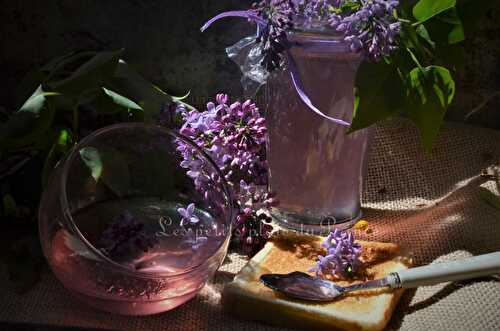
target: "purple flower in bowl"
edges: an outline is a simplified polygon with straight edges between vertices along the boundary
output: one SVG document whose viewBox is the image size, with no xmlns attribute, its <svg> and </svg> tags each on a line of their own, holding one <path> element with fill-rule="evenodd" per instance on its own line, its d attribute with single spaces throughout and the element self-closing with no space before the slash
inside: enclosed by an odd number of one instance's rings
<svg viewBox="0 0 500 331">
<path fill-rule="evenodd" d="M 188 208 L 178 208 L 177 210 L 178 212 L 182 217 L 180 224 L 181 226 L 198 224 L 197 223 L 199 222 L 199 218 L 194 214 L 195 210 L 195 206 L 193 202 L 186 207 Z"/>
<path fill-rule="evenodd" d="M 186 236 L 187 238 L 183 242 L 183 244 L 188 246 L 194 251 L 198 250 L 200 248 L 206 244 L 208 240 L 208 238 L 204 236 L 197 236 L 191 228 L 187 232 Z"/>
<path fill-rule="evenodd" d="M 128 211 L 125 211 L 116 217 L 106 228 L 100 236 L 97 246 L 107 256 L 116 261 L 123 261 L 130 260 L 146 252 L 152 248 L 158 243 L 157 239 L 146 231 L 144 222 L 132 214 Z"/>
</svg>

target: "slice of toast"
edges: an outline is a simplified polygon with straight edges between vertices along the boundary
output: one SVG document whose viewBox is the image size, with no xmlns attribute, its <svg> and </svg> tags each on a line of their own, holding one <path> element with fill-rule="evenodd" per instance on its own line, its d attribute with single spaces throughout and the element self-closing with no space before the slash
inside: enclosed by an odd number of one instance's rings
<svg viewBox="0 0 500 331">
<path fill-rule="evenodd" d="M 323 237 L 298 235 L 289 233 L 285 236 L 277 236 L 271 241 L 253 258 L 246 265 L 230 284 L 225 287 L 222 298 L 225 309 L 238 316 L 271 324 L 296 328 L 324 330 L 364 330 L 375 331 L 384 329 L 391 317 L 393 311 L 402 293 L 402 289 L 397 291 L 381 289 L 349 293 L 336 301 L 325 303 L 316 303 L 290 299 L 266 287 L 259 282 L 260 275 L 267 273 L 287 273 L 295 271 L 301 271 L 306 272 L 316 261 L 318 254 L 325 254 L 320 245 Z M 380 278 L 392 272 L 408 268 L 409 260 L 402 256 L 398 245 L 390 244 L 359 241 L 364 246 L 361 258 L 365 267 L 360 278 L 355 281 L 337 281 L 341 286 L 370 279 Z"/>
</svg>

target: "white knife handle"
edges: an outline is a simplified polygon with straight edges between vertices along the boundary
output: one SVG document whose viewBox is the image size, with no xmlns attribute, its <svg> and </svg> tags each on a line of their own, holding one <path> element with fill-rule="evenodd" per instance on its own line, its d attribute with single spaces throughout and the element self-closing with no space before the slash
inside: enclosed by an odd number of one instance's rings
<svg viewBox="0 0 500 331">
<path fill-rule="evenodd" d="M 413 288 L 421 286 L 432 285 L 445 282 L 462 280 L 492 275 L 496 274 L 500 274 L 500 252 L 493 253 L 482 255 L 460 260 L 429 265 L 396 272 L 394 276 L 399 278 L 398 285 L 403 288 Z"/>
</svg>

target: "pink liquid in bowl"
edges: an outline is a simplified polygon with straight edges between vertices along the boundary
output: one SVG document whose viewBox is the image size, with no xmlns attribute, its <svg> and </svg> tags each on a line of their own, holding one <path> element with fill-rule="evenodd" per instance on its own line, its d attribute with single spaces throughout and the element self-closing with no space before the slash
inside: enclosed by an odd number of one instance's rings
<svg viewBox="0 0 500 331">
<path fill-rule="evenodd" d="M 69 290 L 79 299 L 98 309 L 125 315 L 148 315 L 171 310 L 194 297 L 216 270 L 224 258 L 228 242 L 221 228 L 222 224 L 209 217 L 201 220 L 205 226 L 205 230 L 209 229 L 206 243 L 197 250 L 186 244 L 186 238 L 182 228 L 178 224 L 166 222 L 161 227 L 158 222 L 148 222 L 150 232 L 155 234 L 159 241 L 153 248 L 129 260 L 119 262 L 124 267 L 118 269 L 94 254 L 77 236 L 62 228 L 54 235 L 51 246 L 49 260 L 55 274 L 64 285 Z M 87 239 L 93 237 L 92 231 L 98 228 L 99 220 L 96 216 L 102 213 L 104 209 L 110 210 L 126 204 L 129 210 L 143 209 L 143 220 L 148 213 L 144 209 L 155 207 L 155 211 L 150 214 L 150 221 L 158 219 L 158 215 L 162 214 L 162 208 L 171 208 L 172 204 L 140 200 L 99 203 L 75 215 L 75 219 L 86 226 L 85 230 Z"/>
</svg>

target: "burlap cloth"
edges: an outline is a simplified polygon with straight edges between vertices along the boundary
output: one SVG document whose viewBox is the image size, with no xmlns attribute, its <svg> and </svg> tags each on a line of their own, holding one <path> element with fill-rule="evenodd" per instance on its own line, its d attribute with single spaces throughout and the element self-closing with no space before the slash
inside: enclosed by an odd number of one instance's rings
<svg viewBox="0 0 500 331">
<path fill-rule="evenodd" d="M 368 239 L 401 243 L 413 253 L 417 264 L 431 263 L 500 250 L 500 212 L 483 201 L 479 195 L 478 187 L 483 186 L 498 194 L 498 184 L 478 176 L 482 170 L 500 160 L 500 132 L 454 124 L 446 124 L 431 158 L 424 155 L 415 129 L 404 120 L 378 125 L 364 195 L 365 217 L 373 230 Z M 267 325 L 237 319 L 223 312 L 220 303 L 221 288 L 246 264 L 245 258 L 231 252 L 213 282 L 209 284 L 190 302 L 170 312 L 150 317 L 123 317 L 100 312 L 81 304 L 73 298 L 50 273 L 43 275 L 42 282 L 26 294 L 16 295 L 7 282 L 0 278 L 0 321 L 25 322 L 117 330 L 278 330 Z M 434 286 L 406 292 L 389 325 L 389 329 L 418 330 L 500 330 L 500 281 L 494 277 L 480 280 Z"/>
</svg>

